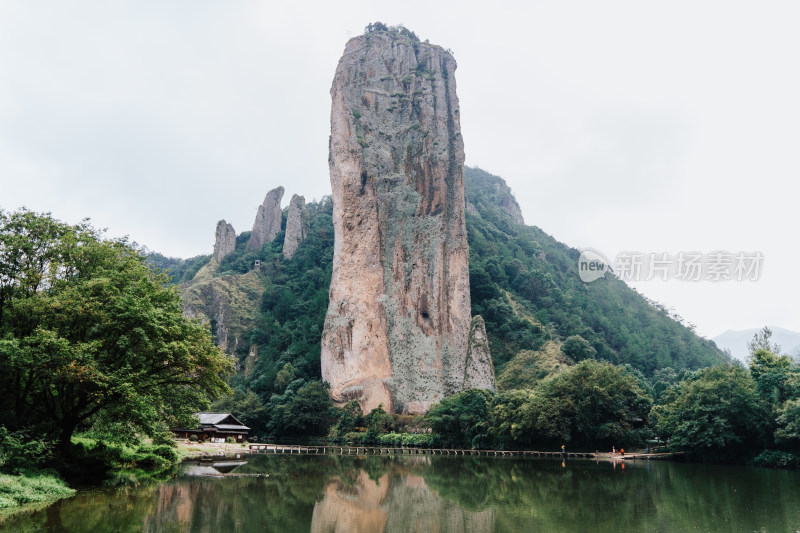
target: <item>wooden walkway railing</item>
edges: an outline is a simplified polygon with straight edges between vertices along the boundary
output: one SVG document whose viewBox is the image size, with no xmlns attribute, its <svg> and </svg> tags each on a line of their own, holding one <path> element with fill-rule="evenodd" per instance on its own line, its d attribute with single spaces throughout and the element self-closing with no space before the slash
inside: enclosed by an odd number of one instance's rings
<svg viewBox="0 0 800 533">
<path fill-rule="evenodd" d="M 623 456 L 618 454 L 583 452 L 572 452 L 525 450 L 500 450 L 402 447 L 380 446 L 316 445 L 295 445 L 262 443 L 249 445 L 249 453 L 286 454 L 323 454 L 346 455 L 458 455 L 467 456 L 518 456 L 541 457 L 586 458 L 605 460 L 668 459 L 682 455 L 682 452 L 653 453 L 627 453 Z"/>
<path fill-rule="evenodd" d="M 587 452 L 567 452 L 563 454 L 557 451 L 509 450 L 489 450 L 403 447 L 369 446 L 325 445 L 317 446 L 271 444 L 249 444 L 250 452 L 259 452 L 277 454 L 325 454 L 348 455 L 458 455 L 487 456 L 527 456 L 550 457 L 594 458 L 596 454 Z"/>
</svg>

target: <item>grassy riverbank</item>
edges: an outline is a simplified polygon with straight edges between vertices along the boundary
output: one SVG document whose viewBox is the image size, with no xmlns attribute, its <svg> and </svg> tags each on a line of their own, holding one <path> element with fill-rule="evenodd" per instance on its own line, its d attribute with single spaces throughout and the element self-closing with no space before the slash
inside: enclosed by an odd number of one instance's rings
<svg viewBox="0 0 800 533">
<path fill-rule="evenodd" d="M 209 443 L 187 442 L 176 442 L 178 455 L 181 459 L 185 459 L 198 457 L 209 456 L 230 455 L 243 452 L 249 449 L 247 445 L 239 443 Z"/>
<path fill-rule="evenodd" d="M 31 511 L 48 505 L 60 499 L 69 497 L 75 494 L 75 489 L 70 488 L 59 478 L 51 474 L 38 473 L 34 474 L 9 475 L 0 474 L 0 518 L 22 511 Z"/>
<path fill-rule="evenodd" d="M 136 446 L 132 446 L 85 437 L 73 437 L 71 450 L 68 458 L 53 455 L 51 450 L 44 442 L 34 440 L 24 441 L 16 436 L 6 434 L 0 449 L 0 520 L 13 514 L 34 511 L 75 494 L 75 489 L 69 486 L 123 485 L 134 481 L 138 483 L 144 480 L 162 481 L 174 475 L 181 456 L 175 448 L 165 445 L 153 445 L 149 439 Z"/>
</svg>

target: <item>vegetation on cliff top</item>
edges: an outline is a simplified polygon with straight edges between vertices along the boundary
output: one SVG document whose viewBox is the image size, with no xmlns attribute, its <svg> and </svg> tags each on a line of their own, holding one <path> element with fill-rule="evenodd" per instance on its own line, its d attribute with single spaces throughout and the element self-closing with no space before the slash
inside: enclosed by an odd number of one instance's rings
<svg viewBox="0 0 800 533">
<path fill-rule="evenodd" d="M 397 25 L 391 26 L 379 21 L 369 24 L 365 27 L 364 34 L 368 35 L 381 32 L 397 35 L 401 35 L 409 39 L 414 42 L 419 42 L 420 40 L 416 33 L 402 25 Z"/>
</svg>

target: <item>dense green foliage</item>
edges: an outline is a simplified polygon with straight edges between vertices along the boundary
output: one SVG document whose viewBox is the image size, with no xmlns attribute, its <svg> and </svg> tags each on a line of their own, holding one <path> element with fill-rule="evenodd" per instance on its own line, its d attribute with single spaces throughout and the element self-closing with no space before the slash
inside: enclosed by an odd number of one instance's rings
<svg viewBox="0 0 800 533">
<path fill-rule="evenodd" d="M 274 394 L 267 405 L 267 410 L 269 417 L 267 428 L 271 434 L 308 435 L 317 435 L 324 434 L 327 430 L 329 411 L 332 406 L 327 387 L 318 381 L 305 382 L 301 379 L 297 379 L 288 385 L 282 395 Z"/>
<path fill-rule="evenodd" d="M 652 412 L 658 434 L 670 439 L 670 445 L 696 459 L 716 461 L 739 462 L 753 457 L 761 451 L 755 463 L 764 466 L 792 467 L 800 464 L 800 456 L 793 455 L 800 451 L 800 365 L 785 355 L 777 355 L 770 350 L 780 348 L 769 343 L 771 332 L 765 327 L 750 344 L 751 353 L 749 370 L 737 365 L 719 366 L 687 374 L 684 379 L 665 388 Z"/>
<path fill-rule="evenodd" d="M 433 430 L 432 440 L 434 444 L 466 448 L 496 448 L 557 449 L 562 443 L 573 449 L 644 448 L 646 442 L 657 437 L 668 443 L 669 449 L 685 453 L 690 460 L 735 463 L 751 462 L 760 467 L 798 468 L 800 462 L 800 363 L 758 347 L 752 355 L 749 369 L 733 364 L 725 364 L 694 371 L 661 369 L 648 378 L 629 365 L 616 365 L 587 358 L 576 365 L 562 368 L 537 380 L 525 382 L 524 388 L 506 390 L 495 394 L 479 390 L 469 390 L 447 398 L 431 407 L 424 419 Z"/>
<path fill-rule="evenodd" d="M 165 432 L 165 420 L 191 419 L 192 413 L 207 405 L 207 396 L 227 392 L 224 376 L 231 366 L 227 357 L 213 344 L 208 328 L 183 317 L 180 297 L 175 289 L 166 286 L 166 279 L 149 268 L 141 252 L 122 240 L 106 240 L 86 222 L 71 227 L 48 216 L 23 210 L 12 213 L 0 212 L 0 424 L 13 431 L 26 429 L 31 437 L 43 436 L 57 443 L 61 457 L 69 456 L 71 437 L 77 429 L 92 427 L 116 439 Z"/>
<path fill-rule="evenodd" d="M 234 413 L 237 419 L 250 428 L 253 435 L 266 435 L 268 418 L 266 408 L 259 397 L 251 391 L 246 392 L 237 387 L 232 395 L 224 397 L 213 403 L 210 409 L 213 412 L 229 412 Z"/>
<path fill-rule="evenodd" d="M 604 362 L 586 360 L 529 389 L 515 390 L 494 394 L 480 390 L 469 390 L 452 396 L 433 406 L 425 417 L 433 430 L 448 445 L 470 448 L 552 448 L 564 444 L 581 448 L 610 447 L 615 443 L 627 446 L 641 445 L 648 435 L 647 418 L 652 400 L 640 385 L 638 377 L 623 367 Z"/>
<path fill-rule="evenodd" d="M 218 276 L 238 275 L 251 271 L 256 260 L 260 261 L 260 277 L 264 286 L 260 307 L 255 326 L 249 330 L 236 355 L 244 372 L 239 373 L 230 381 L 235 393 L 233 397 L 216 402 L 212 408 L 232 412 L 259 436 L 270 434 L 283 436 L 326 434 L 330 403 L 320 381 L 320 343 L 327 307 L 333 252 L 332 202 L 329 196 L 306 205 L 307 236 L 300 244 L 293 258 L 287 261 L 282 254 L 283 232 L 257 252 L 246 249 L 249 232 L 238 235 L 235 251 L 224 258 L 219 267 Z M 259 356 L 251 368 L 246 365 L 251 346 Z"/>
<path fill-rule="evenodd" d="M 24 506 L 28 508 L 38 505 L 44 506 L 60 499 L 69 497 L 75 494 L 75 490 L 70 488 L 60 479 L 52 474 L 39 473 L 31 475 L 8 475 L 0 474 L 0 516 L 15 511 Z"/>
<path fill-rule="evenodd" d="M 282 233 L 258 252 L 247 252 L 245 239 L 238 237 L 236 250 L 224 259 L 220 267 L 221 275 L 253 269 L 254 260 L 259 259 L 265 287 L 262 297 L 260 311 L 256 325 L 249 333 L 241 353 L 237 354 L 242 359 L 247 356 L 249 346 L 256 346 L 258 360 L 250 376 L 239 375 L 233 382 L 234 387 L 255 392 L 266 405 L 273 394 L 283 394 L 286 385 L 294 379 L 316 380 L 320 378 L 320 344 L 325 315 L 327 311 L 328 293 L 332 269 L 333 243 L 332 205 L 330 198 L 326 197 L 322 201 L 306 204 L 308 235 L 301 243 L 293 258 L 287 262 L 282 256 Z M 276 384 L 278 374 L 289 363 L 293 377 Z"/>
<path fill-rule="evenodd" d="M 186 259 L 165 256 L 156 252 L 151 252 L 147 250 L 142 250 L 148 263 L 157 270 L 163 272 L 167 275 L 170 284 L 180 284 L 191 280 L 196 274 L 201 267 L 208 263 L 211 258 L 211 255 L 201 255 Z"/>
<path fill-rule="evenodd" d="M 767 429 L 768 411 L 756 392 L 754 381 L 743 368 L 736 366 L 719 366 L 702 370 L 695 375 L 680 383 L 665 396 L 664 403 L 653 410 L 660 434 L 669 435 L 671 445 L 696 457 L 714 460 L 731 460 L 746 454 L 752 454 L 764 448 Z"/>
<path fill-rule="evenodd" d="M 470 250 L 470 277 L 473 314 L 481 314 L 485 319 L 494 361 L 498 371 L 522 349 L 536 350 L 549 338 L 561 340 L 580 335 L 595 352 L 584 348 L 577 354 L 581 357 L 592 357 L 618 364 L 630 364 L 649 376 L 660 368 L 695 369 L 723 362 L 726 358 L 712 343 L 696 336 L 692 330 L 673 318 L 665 308 L 646 299 L 610 274 L 591 283 L 581 281 L 577 272 L 578 250 L 567 247 L 536 227 L 516 225 L 506 206 L 516 205 L 510 191 L 502 179 L 477 168 L 465 168 L 465 184 L 467 196 L 478 215 L 466 215 Z"/>
<path fill-rule="evenodd" d="M 0 426 L 0 472 L 19 474 L 26 471 L 44 468 L 52 456 L 52 443 L 40 437 L 30 435 L 28 432 L 23 431 L 9 432 L 6 427 Z"/>
<path fill-rule="evenodd" d="M 636 375 L 622 367 L 603 362 L 587 360 L 560 373 L 533 390 L 531 397 L 519 407 L 520 419 L 507 435 L 519 443 L 535 441 L 555 444 L 562 441 L 586 448 L 597 447 L 608 447 L 616 442 L 630 445 L 641 445 L 644 441 L 651 399 L 641 387 Z M 499 430 L 492 433 L 505 435 Z"/>
<path fill-rule="evenodd" d="M 163 445 L 151 445 L 141 444 L 130 446 L 117 442 L 106 440 L 99 440 L 89 436 L 73 437 L 74 459 L 66 468 L 73 470 L 69 476 L 76 479 L 101 477 L 112 482 L 116 479 L 135 478 L 163 477 L 173 473 L 179 458 L 178 453 L 173 446 Z M 103 470 L 103 476 L 98 476 L 97 470 Z"/>
<path fill-rule="evenodd" d="M 470 389 L 444 399 L 439 403 L 433 405 L 424 417 L 436 434 L 441 435 L 446 444 L 460 448 L 483 448 L 487 443 L 490 413 L 493 397 L 492 393 L 486 390 Z"/>
</svg>

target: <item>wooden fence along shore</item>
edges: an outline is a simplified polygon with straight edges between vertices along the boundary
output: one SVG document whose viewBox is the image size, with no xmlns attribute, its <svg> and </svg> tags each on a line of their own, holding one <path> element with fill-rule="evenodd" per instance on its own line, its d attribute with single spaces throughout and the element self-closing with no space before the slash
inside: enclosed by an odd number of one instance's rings
<svg viewBox="0 0 800 533">
<path fill-rule="evenodd" d="M 529 450 L 491 450 L 401 447 L 370 446 L 322 445 L 316 446 L 271 444 L 249 444 L 249 453 L 286 454 L 324 454 L 347 455 L 428 455 L 515 456 L 583 458 L 615 460 L 642 459 L 664 459 L 671 458 L 680 454 L 672 453 L 628 453 L 623 456 L 600 453 L 582 452 L 541 451 Z"/>
</svg>

